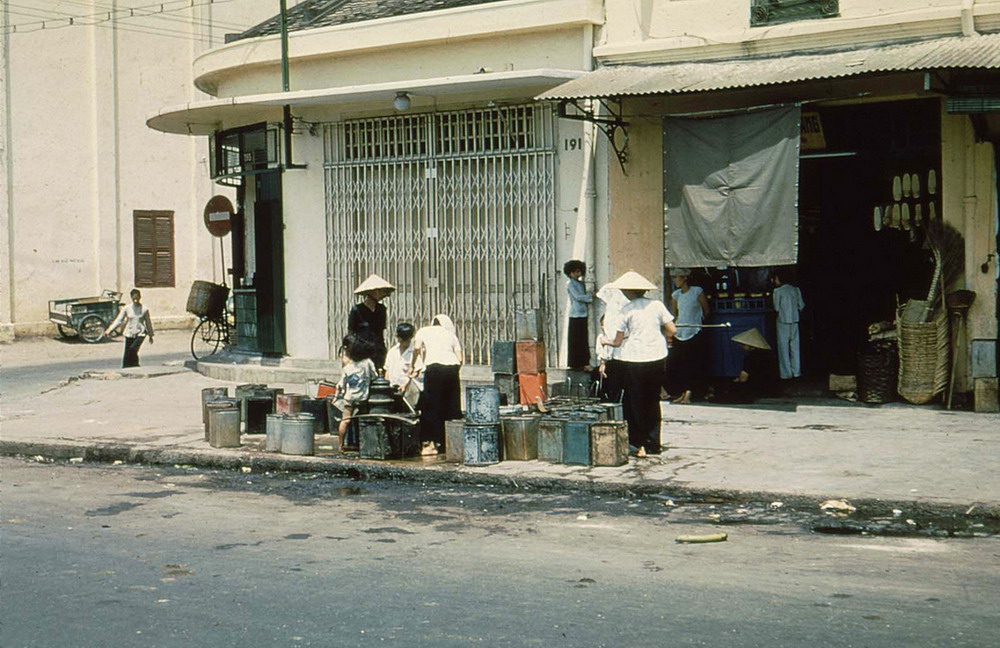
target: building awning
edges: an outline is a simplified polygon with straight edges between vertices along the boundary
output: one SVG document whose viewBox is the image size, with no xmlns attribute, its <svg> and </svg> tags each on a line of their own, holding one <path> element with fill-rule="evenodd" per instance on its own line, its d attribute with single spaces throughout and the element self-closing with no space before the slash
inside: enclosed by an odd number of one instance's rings
<svg viewBox="0 0 1000 648">
<path fill-rule="evenodd" d="M 163 109 L 147 119 L 146 126 L 162 132 L 193 135 L 209 135 L 219 129 L 263 121 L 281 121 L 281 106 L 288 105 L 294 107 L 332 105 L 378 101 L 390 108 L 397 92 L 407 92 L 416 99 L 423 97 L 444 97 L 457 95 L 480 94 L 487 100 L 491 94 L 520 89 L 525 91 L 528 96 L 578 77 L 586 72 L 575 70 L 550 69 L 479 73 L 475 74 L 319 89 L 249 95 L 190 103 Z"/>
<path fill-rule="evenodd" d="M 1000 69 L 1000 34 L 950 37 L 898 44 L 769 57 L 730 59 L 719 61 L 607 66 L 556 87 L 538 96 L 542 100 L 561 100 L 702 92 L 779 85 L 813 80 L 845 78 L 878 73 L 930 71 L 949 69 Z"/>
</svg>

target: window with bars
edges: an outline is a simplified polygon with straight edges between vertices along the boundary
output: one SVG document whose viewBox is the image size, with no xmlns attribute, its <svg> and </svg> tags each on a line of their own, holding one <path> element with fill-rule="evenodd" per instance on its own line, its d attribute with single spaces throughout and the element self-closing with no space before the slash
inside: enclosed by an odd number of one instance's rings
<svg viewBox="0 0 1000 648">
<path fill-rule="evenodd" d="M 171 287 L 175 286 L 174 211 L 151 211 L 135 210 L 133 214 L 134 236 L 134 278 L 136 287 Z"/>
</svg>

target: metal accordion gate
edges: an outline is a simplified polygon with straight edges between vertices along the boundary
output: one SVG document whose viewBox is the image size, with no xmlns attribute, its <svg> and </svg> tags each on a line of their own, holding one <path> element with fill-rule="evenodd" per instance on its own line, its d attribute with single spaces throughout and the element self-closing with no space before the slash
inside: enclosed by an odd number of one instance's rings
<svg viewBox="0 0 1000 648">
<path fill-rule="evenodd" d="M 348 311 L 356 301 L 352 289 L 371 272 L 383 276 L 398 288 L 386 303 L 389 313 L 387 344 L 393 344 L 395 324 L 408 320 L 418 327 L 429 324 L 435 314 L 444 313 L 454 320 L 468 364 L 489 364 L 492 340 L 515 340 L 514 310 L 536 308 L 545 311 L 547 340 L 556 340 L 555 285 L 558 274 L 555 261 L 555 121 L 549 106 L 532 104 L 471 110 L 373 118 L 326 124 L 324 129 L 330 335 L 331 357 L 335 357 L 346 328 Z M 555 344 L 549 344 L 550 364 L 556 356 Z"/>
</svg>

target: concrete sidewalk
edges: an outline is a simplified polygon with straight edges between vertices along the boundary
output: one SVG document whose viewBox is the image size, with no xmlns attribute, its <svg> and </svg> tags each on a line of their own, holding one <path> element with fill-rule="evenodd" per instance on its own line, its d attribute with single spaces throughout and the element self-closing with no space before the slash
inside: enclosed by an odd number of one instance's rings
<svg viewBox="0 0 1000 648">
<path fill-rule="evenodd" d="M 211 449 L 203 439 L 200 408 L 200 389 L 211 386 L 234 387 L 235 383 L 210 379 L 177 362 L 170 365 L 91 373 L 40 394 L 3 403 L 0 453 L 72 458 L 233 467 L 251 466 L 253 470 L 295 469 L 425 481 L 487 482 L 608 491 L 657 492 L 809 501 L 834 498 L 954 507 L 1000 510 L 1000 481 L 994 477 L 1000 454 L 1000 416 L 897 404 L 875 407 L 821 400 L 807 402 L 773 401 L 759 406 L 663 405 L 666 421 L 662 432 L 669 449 L 661 456 L 632 460 L 618 468 L 555 465 L 539 461 L 511 461 L 476 469 L 432 458 L 390 462 L 358 460 L 324 451 L 314 457 L 293 457 L 260 451 L 263 436 L 248 436 L 240 449 Z M 274 384 L 290 392 L 303 392 L 304 384 Z M 318 447 L 330 446 L 329 437 L 319 437 Z"/>
</svg>

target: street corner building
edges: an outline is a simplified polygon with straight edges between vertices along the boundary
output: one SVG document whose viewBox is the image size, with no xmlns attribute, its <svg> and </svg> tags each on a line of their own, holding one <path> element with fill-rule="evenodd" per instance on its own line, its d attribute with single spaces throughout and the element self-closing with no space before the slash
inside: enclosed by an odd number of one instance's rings
<svg viewBox="0 0 1000 648">
<path fill-rule="evenodd" d="M 254 321 L 236 341 L 245 351 L 319 359 L 336 358 L 357 282 L 375 272 L 397 287 L 388 301 L 390 325 L 403 320 L 425 323 L 438 312 L 452 316 L 471 364 L 489 365 L 492 341 L 514 339 L 515 313 L 529 308 L 543 312 L 549 366 L 564 366 L 568 305 L 559 270 L 567 259 L 585 260 L 591 289 L 631 269 L 653 280 L 668 300 L 671 268 L 688 268 L 712 301 L 709 322 L 729 325 L 707 330 L 710 375 L 721 380 L 740 372 L 734 334 L 757 327 L 773 346 L 778 325 L 796 324 L 803 377 L 824 381 L 848 375 L 868 384 L 875 364 L 892 374 L 890 389 L 913 403 L 956 398 L 981 411 L 997 410 L 997 181 L 995 147 L 1000 106 L 1000 2 L 936 0 L 915 5 L 905 0 L 689 0 L 682 2 L 615 0 L 306 1 L 197 55 L 192 66 L 195 86 L 213 98 L 159 108 L 146 122 L 157 131 L 210 138 L 210 176 L 235 190 L 237 206 L 230 257 L 238 311 Z M 777 273 L 801 288 L 805 305 L 795 322 L 775 321 L 771 277 Z"/>
</svg>

